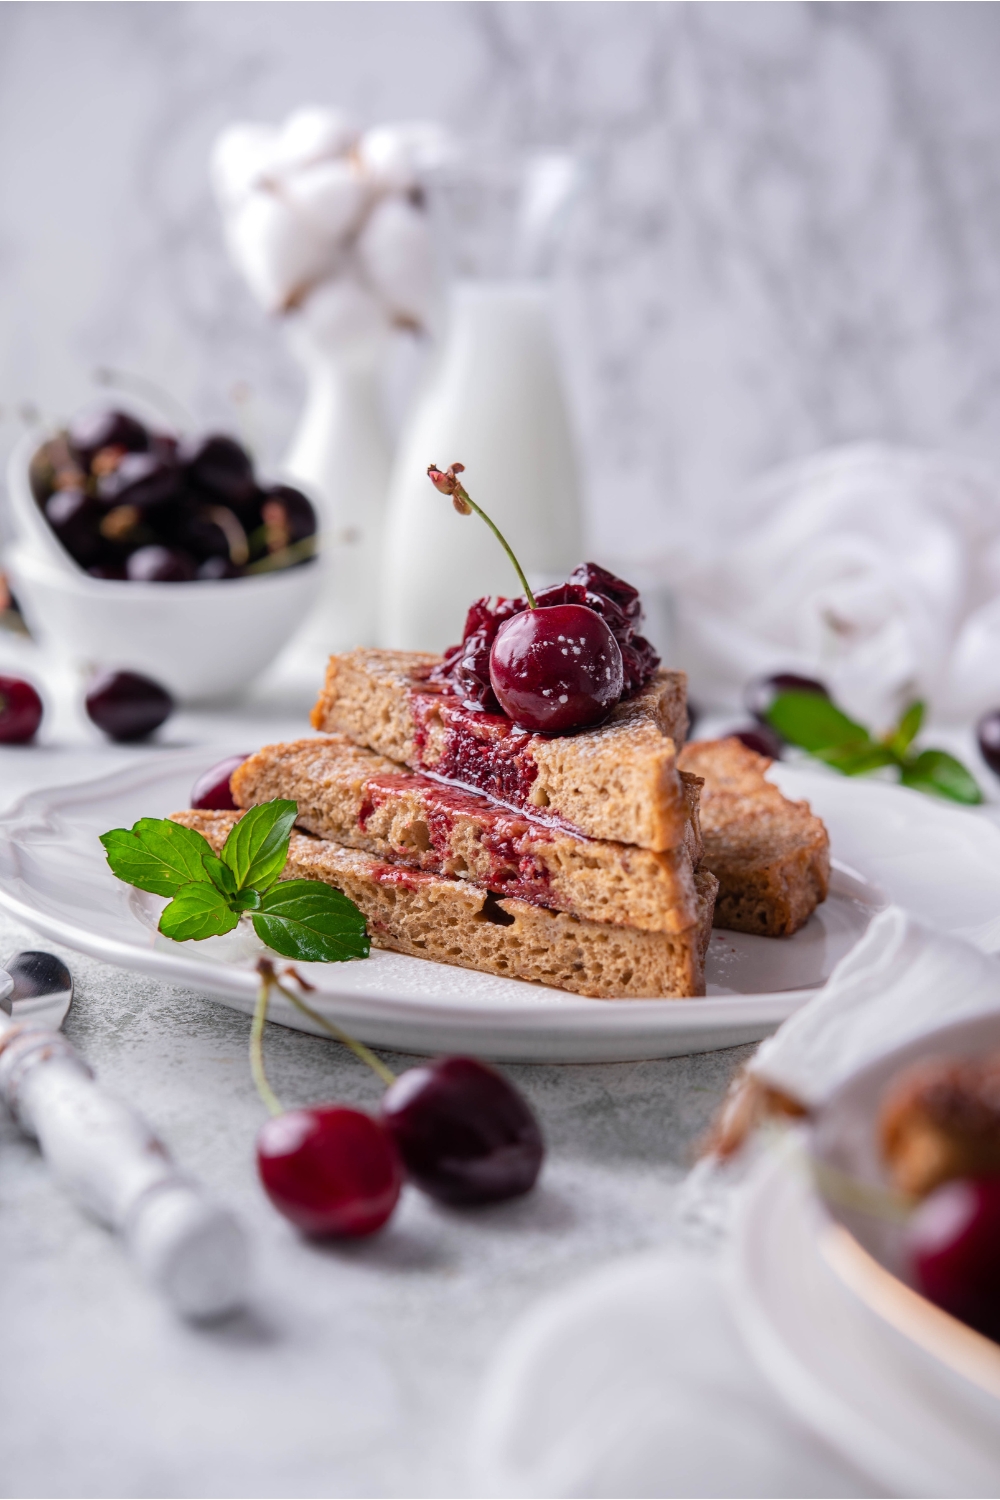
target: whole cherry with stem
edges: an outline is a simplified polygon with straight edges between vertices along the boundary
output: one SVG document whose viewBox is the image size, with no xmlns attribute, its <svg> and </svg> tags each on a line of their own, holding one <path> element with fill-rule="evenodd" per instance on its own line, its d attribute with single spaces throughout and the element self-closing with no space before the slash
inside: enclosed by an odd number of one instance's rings
<svg viewBox="0 0 1000 1500">
<path fill-rule="evenodd" d="M 348 1048 L 388 1086 L 381 1105 L 381 1122 L 392 1138 L 412 1182 L 431 1197 L 454 1206 L 472 1206 L 505 1200 L 529 1192 L 537 1179 L 544 1156 L 544 1142 L 536 1119 L 524 1098 L 499 1072 L 474 1058 L 442 1057 L 396 1075 L 368 1048 L 321 1015 L 298 994 L 278 980 L 268 960 L 260 960 L 259 969 L 298 1010 Z M 312 988 L 293 967 L 284 971 L 304 991 Z"/>
<path fill-rule="evenodd" d="M 477 514 L 496 536 L 514 567 L 529 607 L 503 623 L 497 632 L 490 653 L 490 682 L 505 715 L 532 732 L 559 733 L 600 723 L 620 700 L 624 689 L 624 665 L 620 647 L 606 621 L 587 605 L 571 603 L 539 606 L 513 550 L 487 513 L 471 499 L 458 476 L 465 470 L 458 461 L 444 471 L 431 464 L 427 476 L 440 492 L 450 496 L 459 515 Z"/>
<path fill-rule="evenodd" d="M 345 1106 L 333 1104 L 284 1111 L 268 1081 L 263 1062 L 263 1036 L 270 991 L 276 982 L 272 965 L 264 958 L 258 963 L 261 984 L 251 1030 L 250 1051 L 251 1070 L 259 1095 L 272 1117 L 259 1131 L 256 1144 L 257 1170 L 272 1204 L 305 1233 L 314 1236 L 354 1238 L 366 1236 L 382 1228 L 392 1214 L 401 1191 L 403 1175 L 399 1154 L 388 1129 L 370 1114 Z"/>
</svg>

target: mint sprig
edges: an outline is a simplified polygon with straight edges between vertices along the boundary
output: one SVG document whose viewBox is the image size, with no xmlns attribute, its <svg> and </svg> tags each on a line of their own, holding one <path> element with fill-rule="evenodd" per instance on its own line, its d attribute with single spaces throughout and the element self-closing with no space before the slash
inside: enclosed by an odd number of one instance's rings
<svg viewBox="0 0 1000 1500">
<path fill-rule="evenodd" d="M 363 913 L 341 892 L 319 881 L 293 880 L 278 883 L 288 858 L 290 836 L 297 812 L 297 803 L 281 799 L 252 808 L 233 826 L 218 856 L 201 833 L 166 819 L 140 818 L 131 829 L 114 829 L 101 836 L 111 870 L 119 879 L 140 889 L 172 898 L 159 919 L 159 932 L 177 941 L 202 940 L 232 931 L 246 912 L 260 940 L 282 956 L 307 962 L 337 962 L 369 956 L 370 945 Z"/>
<path fill-rule="evenodd" d="M 917 751 L 911 749 L 923 723 L 925 705 L 919 700 L 908 705 L 896 726 L 879 739 L 837 707 L 830 699 L 815 693 L 788 692 L 777 695 L 765 714 L 769 723 L 785 741 L 799 747 L 845 775 L 861 775 L 886 766 L 897 767 L 902 785 L 968 805 L 980 804 L 984 797 L 974 777 L 961 762 L 944 750 L 932 749 Z"/>
</svg>

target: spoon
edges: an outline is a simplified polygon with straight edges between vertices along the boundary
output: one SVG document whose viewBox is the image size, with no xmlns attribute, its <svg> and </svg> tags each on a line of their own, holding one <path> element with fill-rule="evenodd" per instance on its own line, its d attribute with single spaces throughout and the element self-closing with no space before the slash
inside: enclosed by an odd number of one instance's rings
<svg viewBox="0 0 1000 1500">
<path fill-rule="evenodd" d="M 216 1318 L 240 1307 L 245 1300 L 248 1256 L 243 1228 L 228 1210 L 214 1203 L 200 1186 L 180 1171 L 151 1128 L 135 1110 L 105 1091 L 59 1029 L 73 1000 L 73 979 L 66 965 L 54 955 L 33 949 L 12 954 L 0 972 L 0 1095 L 26 1134 L 37 1140 L 56 1176 L 93 1215 L 119 1233 L 143 1274 L 183 1316 L 197 1319 Z"/>
<path fill-rule="evenodd" d="M 0 1000 L 0 1009 L 19 1022 L 28 1018 L 57 1030 L 62 1026 L 73 1000 L 73 978 L 67 966 L 55 955 L 43 951 L 23 950 L 7 960 L 4 967 L 13 982 L 11 993 Z"/>
</svg>

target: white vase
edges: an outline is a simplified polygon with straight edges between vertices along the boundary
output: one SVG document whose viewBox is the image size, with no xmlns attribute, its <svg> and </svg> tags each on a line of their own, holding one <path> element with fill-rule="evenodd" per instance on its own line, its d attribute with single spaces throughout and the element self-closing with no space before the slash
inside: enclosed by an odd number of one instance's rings
<svg viewBox="0 0 1000 1500">
<path fill-rule="evenodd" d="M 562 577 L 581 560 L 581 525 L 575 450 L 560 377 L 545 285 L 541 282 L 498 281 L 461 283 L 454 290 L 448 331 L 403 440 L 395 463 L 386 518 L 380 640 L 390 647 L 439 651 L 460 638 L 468 605 L 479 595 L 520 593 L 517 578 L 496 539 L 476 516 L 461 517 L 427 479 L 428 464 L 465 463 L 464 483 L 501 529 L 529 575 Z"/>
<path fill-rule="evenodd" d="M 320 556 L 324 576 L 320 596 L 298 642 L 330 652 L 376 642 L 384 512 L 391 469 L 391 448 L 384 410 L 382 374 L 389 345 L 388 336 L 379 333 L 346 342 L 324 335 L 325 330 L 302 323 L 289 331 L 292 347 L 308 374 L 307 402 L 284 463 L 289 477 L 301 481 L 319 506 Z"/>
</svg>

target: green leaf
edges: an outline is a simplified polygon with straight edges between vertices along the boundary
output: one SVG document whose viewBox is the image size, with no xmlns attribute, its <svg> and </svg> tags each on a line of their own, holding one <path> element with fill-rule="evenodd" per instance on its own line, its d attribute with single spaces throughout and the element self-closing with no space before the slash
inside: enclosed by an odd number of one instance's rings
<svg viewBox="0 0 1000 1500">
<path fill-rule="evenodd" d="M 220 893 L 228 898 L 235 897 L 237 893 L 237 885 L 235 877 L 229 866 L 211 852 L 203 857 L 203 864 L 211 882 Z"/>
<path fill-rule="evenodd" d="M 904 756 L 921 728 L 925 714 L 925 704 L 917 699 L 907 707 L 894 731 L 885 737 L 885 745 L 899 757 Z"/>
<path fill-rule="evenodd" d="M 221 852 L 221 858 L 233 872 L 239 891 L 251 886 L 262 893 L 277 881 L 286 863 L 290 833 L 297 813 L 297 803 L 289 800 L 275 800 L 249 809 L 232 828 Z"/>
<path fill-rule="evenodd" d="M 901 780 L 903 784 L 916 790 L 935 794 L 966 805 L 976 805 L 983 801 L 982 793 L 974 778 L 961 762 L 945 751 L 928 749 L 905 764 L 901 772 Z"/>
<path fill-rule="evenodd" d="M 339 891 L 319 881 L 291 880 L 274 887 L 263 896 L 260 910 L 252 918 L 254 928 L 259 938 L 272 949 L 283 956 L 302 961 L 336 962 L 369 956 L 370 945 L 364 916 L 354 904 Z"/>
<path fill-rule="evenodd" d="M 239 918 L 231 909 L 225 896 L 209 882 L 189 884 L 181 888 L 162 914 L 158 925 L 161 933 L 177 941 L 199 940 L 224 934 L 237 926 Z"/>
<path fill-rule="evenodd" d="M 769 723 L 784 740 L 814 754 L 820 751 L 850 747 L 859 748 L 873 743 L 867 729 L 852 720 L 827 698 L 817 694 L 798 692 L 778 694 L 765 715 Z"/>
<path fill-rule="evenodd" d="M 137 821 L 131 830 L 115 829 L 100 836 L 111 868 L 116 877 L 140 889 L 164 896 L 174 896 L 184 886 L 193 882 L 211 884 L 211 878 L 204 864 L 206 856 L 213 857 L 210 845 L 200 833 L 166 819 L 143 818 Z"/>
<path fill-rule="evenodd" d="M 873 744 L 866 746 L 849 746 L 817 751 L 816 757 L 845 775 L 854 776 L 865 774 L 885 766 L 898 764 L 898 758 L 887 746 L 880 744 Z"/>
</svg>

